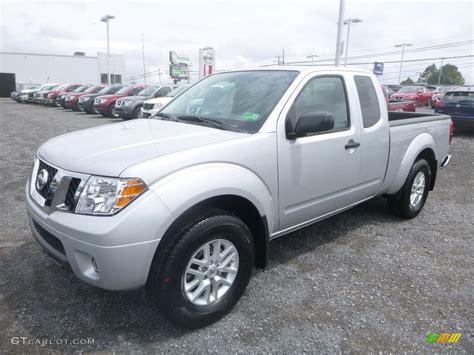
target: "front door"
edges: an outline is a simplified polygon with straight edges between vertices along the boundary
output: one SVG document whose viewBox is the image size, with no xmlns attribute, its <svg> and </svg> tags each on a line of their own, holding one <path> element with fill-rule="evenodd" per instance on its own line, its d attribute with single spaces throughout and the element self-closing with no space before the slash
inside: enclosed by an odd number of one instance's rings
<svg viewBox="0 0 474 355">
<path fill-rule="evenodd" d="M 317 134 L 293 139 L 289 139 L 280 131 L 284 129 L 279 121 L 278 149 L 280 231 L 293 226 L 316 219 L 360 200 L 359 182 L 361 154 L 357 145 L 360 141 L 360 125 L 357 119 L 351 118 L 345 78 L 339 75 L 322 75 L 308 78 L 302 83 L 303 87 L 290 107 L 282 112 L 284 119 L 296 122 L 297 118 L 306 113 L 322 111 L 331 113 L 334 119 L 334 129 Z"/>
</svg>

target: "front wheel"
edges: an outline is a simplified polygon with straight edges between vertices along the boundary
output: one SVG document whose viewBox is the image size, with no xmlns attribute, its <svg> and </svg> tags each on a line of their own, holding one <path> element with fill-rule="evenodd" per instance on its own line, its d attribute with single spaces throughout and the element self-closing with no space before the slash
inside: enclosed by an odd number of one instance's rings
<svg viewBox="0 0 474 355">
<path fill-rule="evenodd" d="M 428 162 L 424 159 L 420 159 L 415 162 L 412 167 L 403 186 L 396 194 L 388 196 L 388 203 L 389 207 L 395 215 L 407 219 L 415 218 L 421 211 L 427 199 L 431 182 L 431 170 Z"/>
<path fill-rule="evenodd" d="M 115 105 L 111 105 L 108 110 L 108 116 L 114 118 L 118 118 L 120 117 L 115 107 Z"/>
<path fill-rule="evenodd" d="M 149 286 L 151 293 L 164 313 L 173 323 L 186 328 L 196 328 L 208 325 L 218 320 L 230 312 L 245 290 L 249 282 L 253 269 L 255 255 L 253 237 L 248 227 L 237 217 L 222 210 L 209 210 L 190 221 L 173 237 L 160 246 L 161 252 L 157 252 L 150 274 Z"/>
</svg>

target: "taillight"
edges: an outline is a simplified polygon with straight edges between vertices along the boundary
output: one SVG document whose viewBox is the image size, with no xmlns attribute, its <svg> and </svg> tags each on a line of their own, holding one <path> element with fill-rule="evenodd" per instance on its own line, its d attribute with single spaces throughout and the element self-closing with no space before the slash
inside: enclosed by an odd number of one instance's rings
<svg viewBox="0 0 474 355">
<path fill-rule="evenodd" d="M 437 109 L 443 108 L 445 107 L 445 103 L 443 99 L 440 99 L 436 102 L 435 107 Z"/>
<path fill-rule="evenodd" d="M 452 145 L 454 136 L 454 124 L 451 120 L 449 128 L 449 144 Z"/>
</svg>

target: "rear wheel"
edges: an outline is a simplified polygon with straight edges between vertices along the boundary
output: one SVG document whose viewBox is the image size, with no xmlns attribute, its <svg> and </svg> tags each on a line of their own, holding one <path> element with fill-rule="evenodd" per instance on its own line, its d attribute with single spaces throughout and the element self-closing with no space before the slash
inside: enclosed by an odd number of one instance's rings
<svg viewBox="0 0 474 355">
<path fill-rule="evenodd" d="M 424 159 L 420 159 L 414 163 L 403 186 L 396 194 L 388 196 L 388 203 L 389 207 L 395 215 L 403 218 L 410 219 L 416 217 L 421 211 L 427 199 L 431 182 L 431 170 L 428 162 Z"/>
<path fill-rule="evenodd" d="M 230 312 L 245 290 L 250 279 L 253 269 L 255 254 L 252 234 L 247 226 L 238 217 L 221 210 L 212 209 L 193 218 L 170 239 L 164 242 L 156 256 L 150 273 L 149 290 L 163 312 L 173 323 L 186 328 L 196 328 L 205 326 L 218 320 Z"/>
</svg>

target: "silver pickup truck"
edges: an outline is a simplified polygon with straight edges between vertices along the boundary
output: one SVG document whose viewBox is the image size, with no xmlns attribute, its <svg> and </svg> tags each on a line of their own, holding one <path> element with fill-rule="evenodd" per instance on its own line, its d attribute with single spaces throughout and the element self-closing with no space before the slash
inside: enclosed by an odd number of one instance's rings
<svg viewBox="0 0 474 355">
<path fill-rule="evenodd" d="M 235 71 L 215 74 L 200 81 L 173 99 L 156 117 L 108 125 L 67 134 L 51 139 L 40 147 L 37 153 L 31 177 L 26 187 L 26 199 L 33 235 L 44 251 L 60 263 L 68 265 L 79 278 L 95 286 L 111 290 L 129 290 L 143 287 L 171 320 L 180 325 L 193 328 L 212 323 L 228 313 L 246 289 L 254 267 L 266 267 L 269 241 L 350 208 L 376 196 L 386 196 L 390 209 L 401 218 L 413 218 L 420 212 L 434 186 L 438 170 L 449 163 L 448 149 L 453 135 L 450 116 L 396 112 L 388 112 L 381 86 L 373 75 L 365 71 L 326 67 L 300 70 L 286 67 L 284 69 Z"/>
</svg>

